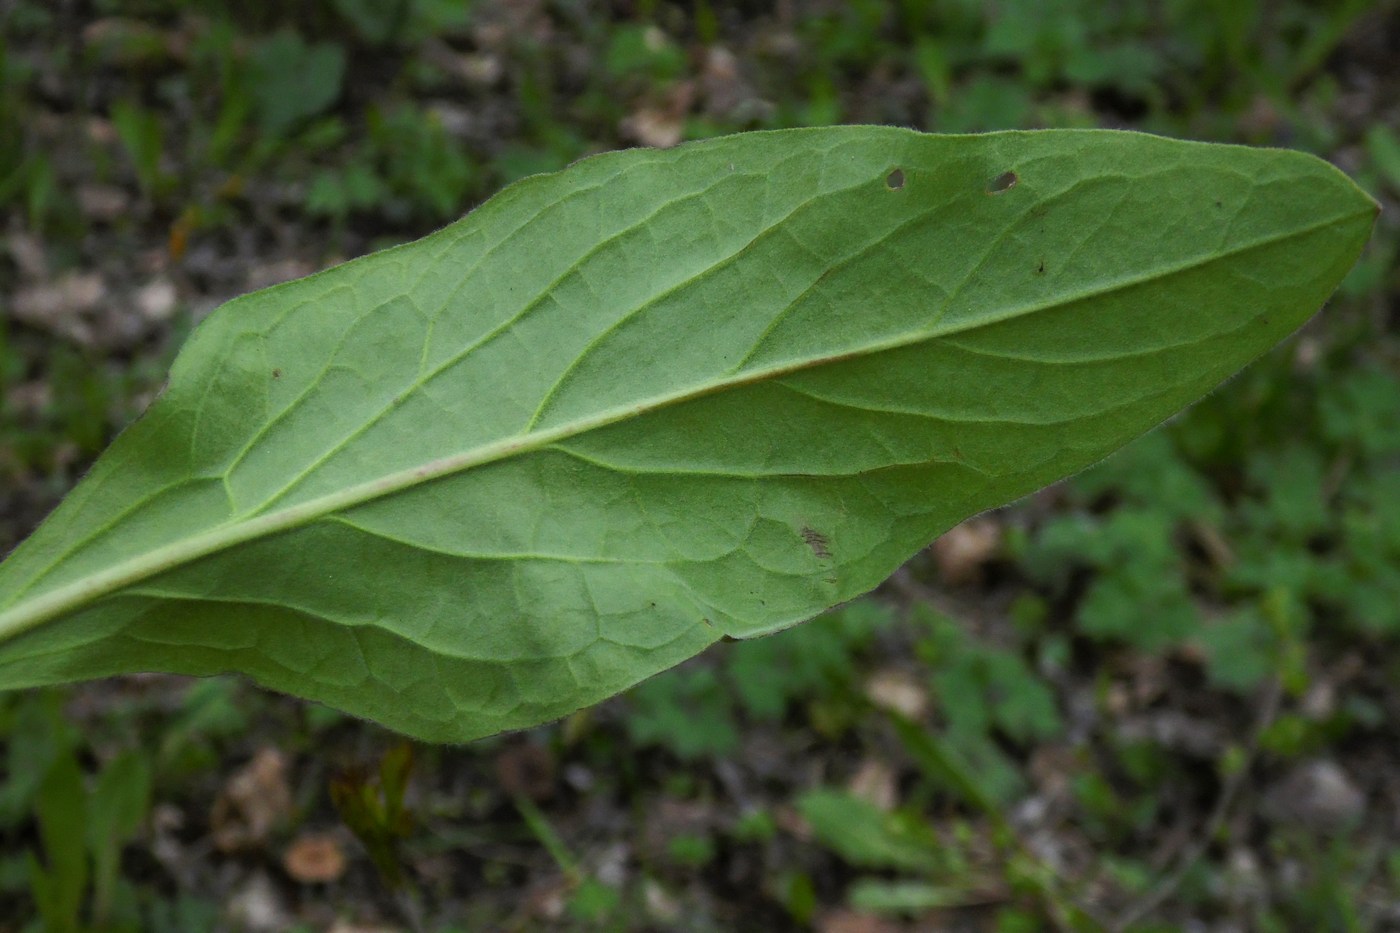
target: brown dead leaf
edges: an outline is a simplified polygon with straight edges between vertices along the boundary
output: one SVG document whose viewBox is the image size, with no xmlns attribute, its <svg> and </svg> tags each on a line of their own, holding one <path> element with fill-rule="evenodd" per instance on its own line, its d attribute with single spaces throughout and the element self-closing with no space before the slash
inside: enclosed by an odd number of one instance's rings
<svg viewBox="0 0 1400 933">
<path fill-rule="evenodd" d="M 539 803 L 550 798 L 555 794 L 557 776 L 554 758 L 545 747 L 526 739 L 504 747 L 498 754 L 495 762 L 497 779 L 503 791 L 512 796 L 522 796 Z"/>
<path fill-rule="evenodd" d="M 981 578 L 985 565 L 996 557 L 1001 548 L 1003 532 L 1000 523 L 993 518 L 984 516 L 971 519 L 956 526 L 937 539 L 931 547 L 942 581 L 950 587 L 977 583 Z"/>
<path fill-rule="evenodd" d="M 292 810 L 291 793 L 287 778 L 287 764 L 285 756 L 275 748 L 265 747 L 258 751 L 250 762 L 231 776 L 213 806 L 210 817 L 211 831 L 215 846 L 222 852 L 235 852 L 259 848 L 266 842 L 272 832 L 286 821 Z"/>
<path fill-rule="evenodd" d="M 674 86 L 660 103 L 644 105 L 622 121 L 619 129 L 624 136 L 642 145 L 658 148 L 671 148 L 683 140 L 686 119 L 695 96 L 695 86 L 693 82 L 683 81 Z"/>
<path fill-rule="evenodd" d="M 870 702 L 881 709 L 892 710 L 912 720 L 920 720 L 928 710 L 929 696 L 927 688 L 921 679 L 902 669 L 888 668 L 877 672 L 868 679 L 865 686 L 865 693 Z"/>
<path fill-rule="evenodd" d="M 302 884 L 323 884 L 338 881 L 345 873 L 347 861 L 344 851 L 338 839 L 331 833 L 306 832 L 298 836 L 287 849 L 283 858 L 283 866 L 289 876 Z"/>
<path fill-rule="evenodd" d="M 896 933 L 900 929 L 892 922 L 882 917 L 845 908 L 838 908 L 823 913 L 816 922 L 816 930 L 820 933 Z"/>
<path fill-rule="evenodd" d="M 714 46 L 706 51 L 700 81 L 705 112 L 714 118 L 725 118 L 735 111 L 751 93 L 741 76 L 739 60 L 732 52 L 722 46 Z"/>
<path fill-rule="evenodd" d="M 83 128 L 88 138 L 92 143 L 103 146 L 115 146 L 120 145 L 120 137 L 113 122 L 101 116 L 95 115 L 88 118 Z"/>
<path fill-rule="evenodd" d="M 871 757 L 862 762 L 848 783 L 848 789 L 855 796 L 865 800 L 884 812 L 891 812 L 897 804 L 898 798 L 895 772 L 886 762 Z"/>
<path fill-rule="evenodd" d="M 659 148 L 669 148 L 678 144 L 683 136 L 683 120 L 677 115 L 655 107 L 643 107 L 622 122 L 621 131 L 626 137 L 644 146 Z"/>
</svg>

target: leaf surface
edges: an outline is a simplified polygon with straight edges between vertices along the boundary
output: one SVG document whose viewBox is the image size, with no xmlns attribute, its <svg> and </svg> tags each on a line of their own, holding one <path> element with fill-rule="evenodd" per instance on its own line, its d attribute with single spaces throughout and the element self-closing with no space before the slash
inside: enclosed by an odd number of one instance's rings
<svg viewBox="0 0 1400 933">
<path fill-rule="evenodd" d="M 430 740 L 461 741 L 550 719 L 606 697 L 701 650 L 721 636 L 771 633 L 872 588 L 916 550 L 968 515 L 1005 503 L 1094 462 L 1201 396 L 1306 321 L 1340 281 L 1367 239 L 1377 206 L 1329 164 L 1300 153 L 1198 144 L 1110 131 L 1052 131 L 945 137 L 887 128 L 845 127 L 746 134 L 660 151 L 613 152 L 513 185 L 457 223 L 424 239 L 228 302 L 198 328 L 174 364 L 166 390 L 36 533 L 0 567 L 0 688 L 13 688 L 145 670 L 206 674 L 230 670 Z"/>
</svg>

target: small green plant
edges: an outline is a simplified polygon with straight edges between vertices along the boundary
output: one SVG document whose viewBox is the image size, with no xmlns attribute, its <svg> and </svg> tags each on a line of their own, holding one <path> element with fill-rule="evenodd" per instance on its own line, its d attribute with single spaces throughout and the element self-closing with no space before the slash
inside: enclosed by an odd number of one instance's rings
<svg viewBox="0 0 1400 933">
<path fill-rule="evenodd" d="M 0 830 L 10 827 L 27 810 L 32 810 L 38 829 L 37 844 L 13 864 L 24 871 L 12 873 L 0 866 L 0 888 L 10 896 L 27 892 L 45 931 L 59 932 L 140 930 L 140 907 L 135 891 L 120 875 L 120 859 L 123 847 L 135 837 L 148 816 L 153 776 L 150 758 L 138 750 L 123 751 L 104 764 L 94 777 L 85 776 L 77 757 L 79 735 L 64 720 L 58 695 L 37 693 L 3 717 L 4 731 L 9 735 L 8 780 L 0 785 Z"/>
<path fill-rule="evenodd" d="M 943 739 L 974 767 L 989 797 L 1008 803 L 1024 790 L 1023 781 L 998 743 L 1006 740 L 1023 746 L 1055 739 L 1063 728 L 1051 691 L 1016 651 L 979 642 L 950 618 L 919 611 L 919 618 L 930 630 L 917 649 L 930 668 L 934 696 L 947 699 L 940 705 L 944 729 Z"/>
<path fill-rule="evenodd" d="M 285 29 L 256 42 L 250 60 L 250 86 L 253 90 L 253 111 L 258 127 L 266 134 L 276 137 L 284 134 L 302 122 L 325 112 L 340 97 L 346 66 L 346 53 L 342 47 L 329 43 L 308 43 L 296 32 Z"/>
<path fill-rule="evenodd" d="M 609 153 L 511 187 L 460 222 L 425 239 L 229 303 L 199 327 L 175 362 L 163 396 L 114 444 L 56 513 L 0 567 L 0 687 L 15 688 L 149 669 L 204 674 L 231 669 L 425 739 L 459 741 L 543 722 L 615 693 L 721 639 L 770 634 L 869 590 L 943 529 L 1090 465 L 1216 386 L 1313 315 L 1352 265 L 1369 234 L 1377 205 L 1333 167 L 1302 153 L 1186 143 L 1138 134 L 1082 130 L 938 137 L 875 126 L 738 135 L 672 150 Z M 332 62 L 311 48 L 280 39 L 275 67 L 330 75 Z M 999 727 L 1022 730 L 1028 701 Z M 972 665 L 994 678 L 999 661 Z"/>
<path fill-rule="evenodd" d="M 411 834 L 415 820 L 404 800 L 413 766 L 413 749 L 408 743 L 402 743 L 384 754 L 376 774 L 346 773 L 335 778 L 330 785 L 332 801 L 343 820 L 365 847 L 382 879 L 392 890 L 402 889 L 407 883 L 398 849 L 402 840 Z"/>
<path fill-rule="evenodd" d="M 943 735 L 925 729 L 897 713 L 889 713 L 890 724 L 926 780 L 978 813 L 977 823 L 962 818 L 933 824 L 923 806 L 903 806 L 890 811 L 850 791 L 822 787 L 808 792 L 797 801 L 797 807 L 815 839 L 848 864 L 865 872 L 885 872 L 857 877 L 846 894 L 849 904 L 860 911 L 913 916 L 932 910 L 970 906 L 989 901 L 1002 902 L 1013 892 L 1038 900 L 1062 929 L 1089 930 L 1102 928 L 1063 890 L 1055 873 L 1031 855 L 1007 819 L 999 787 L 987 782 L 987 770 L 958 751 L 954 732 Z"/>
</svg>

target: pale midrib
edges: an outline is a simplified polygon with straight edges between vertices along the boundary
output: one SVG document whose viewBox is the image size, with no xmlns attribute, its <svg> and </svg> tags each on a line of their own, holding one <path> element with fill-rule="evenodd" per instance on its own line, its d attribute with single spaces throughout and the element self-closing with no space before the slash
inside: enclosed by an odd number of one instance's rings
<svg viewBox="0 0 1400 933">
<path fill-rule="evenodd" d="M 1347 213 L 1214 254 L 1101 285 L 1043 303 L 1016 308 L 942 328 L 908 333 L 836 354 L 787 363 L 655 397 L 644 402 L 625 405 L 551 428 L 498 441 L 278 510 L 220 526 L 186 540 L 154 550 L 0 612 L 0 644 L 135 583 L 243 543 L 289 531 L 325 516 L 457 473 L 549 447 L 557 442 L 701 397 L 781 377 L 807 369 L 912 346 L 1094 298 L 1186 272 L 1280 242 L 1307 235 L 1363 215 Z"/>
</svg>

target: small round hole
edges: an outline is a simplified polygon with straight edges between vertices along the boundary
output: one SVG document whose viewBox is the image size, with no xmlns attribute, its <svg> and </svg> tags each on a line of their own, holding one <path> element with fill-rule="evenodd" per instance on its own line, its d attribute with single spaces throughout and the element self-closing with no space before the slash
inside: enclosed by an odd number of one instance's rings
<svg viewBox="0 0 1400 933">
<path fill-rule="evenodd" d="M 986 189 L 988 194 L 998 194 L 1008 190 L 1016 185 L 1019 180 L 1015 172 L 1007 171 L 993 179 L 988 185 Z"/>
<path fill-rule="evenodd" d="M 903 188 L 905 183 L 905 175 L 901 169 L 896 168 L 889 173 L 886 179 L 886 185 L 889 190 L 899 190 Z"/>
</svg>

